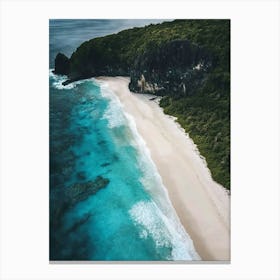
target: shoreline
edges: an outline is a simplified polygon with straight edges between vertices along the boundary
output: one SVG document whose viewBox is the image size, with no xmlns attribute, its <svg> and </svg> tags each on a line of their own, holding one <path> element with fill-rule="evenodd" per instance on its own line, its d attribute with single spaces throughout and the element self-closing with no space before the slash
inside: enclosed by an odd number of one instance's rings
<svg viewBox="0 0 280 280">
<path fill-rule="evenodd" d="M 229 219 L 230 205 L 230 198 L 227 190 L 217 183 L 213 181 L 205 160 L 200 154 L 195 144 L 182 127 L 176 122 L 176 118 L 169 115 L 164 114 L 163 110 L 158 104 L 157 99 L 151 101 L 151 95 L 131 93 L 128 88 L 129 78 L 121 77 L 99 77 L 96 79 L 105 82 L 119 99 L 123 106 L 125 111 L 134 118 L 138 132 L 142 137 L 150 151 L 153 162 L 154 161 L 173 206 L 183 226 L 193 241 L 196 250 L 203 261 L 230 261 L 230 224 Z"/>
</svg>

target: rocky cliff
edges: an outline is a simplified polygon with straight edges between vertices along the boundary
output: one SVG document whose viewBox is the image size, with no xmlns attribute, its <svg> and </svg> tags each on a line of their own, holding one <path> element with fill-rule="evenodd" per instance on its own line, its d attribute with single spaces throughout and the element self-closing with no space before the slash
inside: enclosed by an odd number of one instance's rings
<svg viewBox="0 0 280 280">
<path fill-rule="evenodd" d="M 58 53 L 55 59 L 55 68 L 54 72 L 55 74 L 68 75 L 69 73 L 70 67 L 70 63 L 69 58 L 65 55 L 61 53 Z"/>
<path fill-rule="evenodd" d="M 148 49 L 134 59 L 133 63 L 129 66 L 122 63 L 108 63 L 108 58 L 104 56 L 103 60 L 90 59 L 95 54 L 90 54 L 84 58 L 82 65 L 77 67 L 75 62 L 80 52 L 74 53 L 70 60 L 64 55 L 60 53 L 56 56 L 54 73 L 68 75 L 69 79 L 65 84 L 80 79 L 96 76 L 130 76 L 131 80 L 129 86 L 130 90 L 134 92 L 149 93 L 163 95 L 170 93 L 185 95 L 189 95 L 195 92 L 195 88 L 201 83 L 211 68 L 212 64 L 212 55 L 208 50 L 186 40 L 173 40 L 154 48 Z"/>
<path fill-rule="evenodd" d="M 229 36 L 228 31 L 229 25 L 229 21 L 225 20 L 176 20 L 156 25 L 151 25 L 141 28 L 135 28 L 123 31 L 116 34 L 90 40 L 83 43 L 72 55 L 70 59 L 60 53 L 57 56 L 55 62 L 55 73 L 68 75 L 69 81 L 96 76 L 104 75 L 111 76 L 130 76 L 131 80 L 130 89 L 136 92 L 150 92 L 162 95 L 173 93 L 190 94 L 194 92 L 193 88 L 202 82 L 205 77 L 205 74 L 218 65 L 229 68 Z M 145 78 L 145 83 L 141 88 L 141 78 Z"/>
<path fill-rule="evenodd" d="M 211 55 L 207 50 L 189 42 L 188 40 L 172 40 L 155 49 L 145 51 L 143 54 L 137 57 L 130 72 L 131 81 L 129 87 L 131 91 L 165 95 L 172 92 L 174 94 L 186 95 L 194 93 L 196 85 L 201 83 L 206 74 L 211 68 L 212 62 Z"/>
</svg>

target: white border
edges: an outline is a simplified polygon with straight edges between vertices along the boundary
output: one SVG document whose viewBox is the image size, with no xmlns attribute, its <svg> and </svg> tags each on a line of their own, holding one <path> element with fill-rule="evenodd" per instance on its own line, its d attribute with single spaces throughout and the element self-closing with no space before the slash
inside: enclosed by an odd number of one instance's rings
<svg viewBox="0 0 280 280">
<path fill-rule="evenodd" d="M 117 1 L 27 1 L 1 1 L 1 4 L 1 126 L 1 210 L 0 279 L 123 279 L 224 279 L 279 279 L 279 220 L 279 83 L 279 1 L 133 1 L 125 2 Z M 49 18 L 230 18 L 232 27 L 232 199 L 232 250 L 231 264 L 215 265 L 181 265 L 141 265 L 137 264 L 125 265 L 56 265 L 48 263 L 48 22 Z"/>
</svg>

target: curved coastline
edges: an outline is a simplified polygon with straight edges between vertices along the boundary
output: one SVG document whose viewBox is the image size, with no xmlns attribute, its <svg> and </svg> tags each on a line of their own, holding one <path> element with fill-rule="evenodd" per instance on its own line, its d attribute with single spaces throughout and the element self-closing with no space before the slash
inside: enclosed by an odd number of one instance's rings
<svg viewBox="0 0 280 280">
<path fill-rule="evenodd" d="M 150 254 L 145 255 L 145 248 L 141 256 L 142 250 L 137 250 L 139 260 L 143 255 L 149 257 L 162 260 L 183 261 L 191 261 L 202 260 L 194 248 L 193 242 L 181 223 L 171 203 L 166 189 L 162 182 L 156 166 L 151 158 L 150 152 L 144 140 L 137 130 L 134 118 L 124 110 L 119 98 L 114 92 L 112 92 L 106 83 L 100 83 L 91 79 L 79 81 L 63 86 L 63 80 L 66 76 L 57 76 L 50 69 L 50 86 L 57 90 L 59 96 L 64 94 L 70 98 L 75 96 L 79 98 L 80 89 L 88 90 L 90 100 L 101 97 L 108 105 L 99 119 L 105 119 L 106 127 L 112 134 L 112 142 L 123 151 L 122 148 L 128 145 L 135 151 L 135 157 L 124 157 L 130 164 L 134 163 L 136 168 L 132 172 L 140 173 L 137 179 L 139 184 L 133 184 L 133 179 L 128 186 L 138 186 L 138 191 L 134 192 L 135 201 L 130 206 L 127 200 L 121 207 L 127 214 L 127 220 L 137 233 L 136 241 L 138 237 L 145 243 L 152 245 L 150 248 Z M 71 220 L 75 223 L 66 224 L 67 233 L 75 230 L 86 221 L 89 227 L 91 223 L 89 220 L 94 215 L 87 210 L 83 216 L 75 216 L 74 212 Z M 79 85 L 84 83 L 90 85 L 96 85 L 100 90 L 94 98 L 91 93 L 91 88 L 85 88 Z M 76 196 L 76 190 L 73 199 L 73 205 L 88 196 L 86 195 L 80 198 Z M 118 193 L 122 198 L 126 197 L 125 193 L 121 193 L 121 189 L 122 183 L 118 187 Z M 82 183 L 76 183 L 71 187 L 84 189 Z M 71 208 L 72 204 L 65 208 L 63 203 L 60 214 Z M 106 176 L 108 181 L 115 182 L 115 177 Z M 124 138 L 120 137 L 121 128 L 125 128 Z M 92 103 L 89 107 L 95 112 L 98 110 Z M 141 189 L 148 195 L 139 196 Z M 87 247 L 92 249 L 91 241 L 90 240 Z M 91 119 L 93 117 L 91 113 L 86 115 Z M 112 202 L 115 200 L 105 196 Z M 100 214 L 95 212 L 95 218 Z M 100 242 L 100 249 L 103 248 L 102 243 Z M 86 172 L 83 168 L 84 176 L 86 176 Z M 94 205 L 94 200 L 89 204 Z M 91 142 L 94 142 L 94 138 L 91 138 Z M 102 254 L 102 249 L 98 252 Z M 120 256 L 124 257 L 120 251 Z M 129 168 L 127 176 L 129 177 Z M 84 100 L 81 104 L 85 104 Z M 151 244 L 149 242 L 153 240 Z"/>
<path fill-rule="evenodd" d="M 134 117 L 126 111 L 118 96 L 111 89 L 107 83 L 101 82 L 98 80 L 93 80 L 99 83 L 101 89 L 101 93 L 104 98 L 111 100 L 110 102 L 117 103 L 117 108 L 122 109 L 117 116 L 115 113 L 105 116 L 109 121 L 109 126 L 112 128 L 120 125 L 123 123 L 127 123 L 132 135 L 132 146 L 134 146 L 138 152 L 138 164 L 143 173 L 141 180 L 142 185 L 152 198 L 152 202 L 142 201 L 138 202 L 130 209 L 129 213 L 135 224 L 143 227 L 144 229 L 141 235 L 144 239 L 147 234 L 153 237 L 159 247 L 168 245 L 172 247 L 171 260 L 184 261 L 188 260 L 197 261 L 202 260 L 194 247 L 193 241 L 181 223 L 177 214 L 168 195 L 168 192 L 162 181 L 161 177 L 151 157 L 150 151 L 141 135 L 139 133 L 137 129 Z M 155 216 L 150 214 L 155 212 Z M 162 226 L 159 222 L 165 224 Z"/>
<path fill-rule="evenodd" d="M 164 185 L 167 189 L 171 201 L 181 222 L 185 229 L 189 234 L 194 243 L 195 248 L 203 261 L 230 261 L 230 242 L 229 195 L 227 191 L 213 180 L 205 162 L 198 152 L 196 146 L 181 127 L 176 123 L 172 117 L 165 115 L 157 103 L 150 100 L 149 96 L 142 94 L 134 94 L 130 92 L 128 88 L 129 78 L 121 77 L 100 77 L 96 79 L 105 82 L 122 103 L 125 112 L 132 116 L 136 124 L 137 130 L 144 140 L 150 152 L 152 160 L 156 165 Z"/>
</svg>

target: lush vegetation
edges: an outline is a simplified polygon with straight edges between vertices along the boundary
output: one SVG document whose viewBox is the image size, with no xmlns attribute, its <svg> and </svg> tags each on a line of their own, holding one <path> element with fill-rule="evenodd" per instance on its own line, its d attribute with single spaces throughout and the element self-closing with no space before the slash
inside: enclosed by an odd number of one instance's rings
<svg viewBox="0 0 280 280">
<path fill-rule="evenodd" d="M 121 69 L 128 74 L 133 67 L 138 57 L 154 49 L 160 48 L 164 44 L 173 40 L 187 40 L 202 47 L 208 49 L 212 56 L 214 65 L 222 65 L 223 69 L 229 69 L 229 26 L 230 22 L 227 20 L 176 20 L 172 22 L 166 22 L 156 25 L 152 24 L 141 28 L 134 28 L 122 31 L 118 33 L 103 37 L 93 39 L 85 42 L 73 53 L 70 59 L 70 72 L 73 76 L 82 75 L 89 75 L 104 70 L 108 71 L 113 68 L 117 70 Z"/>
<path fill-rule="evenodd" d="M 196 94 L 186 97 L 178 97 L 166 96 L 161 100 L 160 105 L 164 108 L 164 112 L 177 117 L 177 120 L 190 136 L 197 145 L 200 152 L 206 159 L 213 178 L 228 189 L 230 189 L 230 102 L 229 83 L 230 81 L 228 73 L 213 72 L 209 77 L 203 88 L 199 89 Z"/>
<path fill-rule="evenodd" d="M 70 66 L 68 75 L 72 79 L 100 75 L 127 75 L 131 77 L 130 90 L 137 91 L 137 82 L 143 72 L 145 76 L 146 82 L 161 89 L 154 93 L 164 96 L 160 103 L 165 112 L 178 117 L 178 121 L 190 135 L 198 147 L 200 152 L 206 159 L 213 178 L 230 190 L 230 20 L 176 20 L 171 22 L 126 30 L 109 36 L 93 39 L 83 43 L 72 55 L 69 61 Z M 206 67 L 200 69 L 194 68 L 201 60 Z"/>
</svg>

